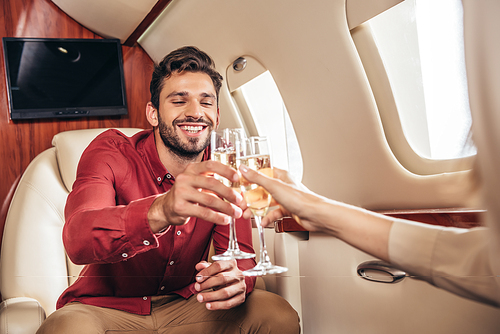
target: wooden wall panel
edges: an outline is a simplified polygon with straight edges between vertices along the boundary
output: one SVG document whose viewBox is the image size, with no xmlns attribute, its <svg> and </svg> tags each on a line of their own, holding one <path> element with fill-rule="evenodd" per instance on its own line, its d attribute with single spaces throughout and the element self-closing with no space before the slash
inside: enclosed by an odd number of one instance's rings
<svg viewBox="0 0 500 334">
<path fill-rule="evenodd" d="M 153 67 L 153 62 L 140 46 L 136 44 L 131 47 L 122 46 L 127 98 L 129 112 L 128 116 L 99 118 L 85 118 L 73 120 L 52 120 L 14 121 L 10 120 L 5 73 L 3 66 L 3 49 L 0 53 L 1 75 L 0 82 L 0 174 L 2 178 L 0 185 L 0 200 L 2 204 L 0 215 L 0 237 L 3 233 L 6 212 L 12 191 L 19 177 L 33 158 L 41 152 L 51 146 L 52 137 L 57 133 L 62 131 L 89 128 L 114 127 L 127 127 L 150 128 L 145 116 L 145 107 L 149 99 L 149 83 Z M 101 38 L 72 19 L 49 0 L 0 0 L 0 37 L 35 37 L 58 38 Z"/>
</svg>

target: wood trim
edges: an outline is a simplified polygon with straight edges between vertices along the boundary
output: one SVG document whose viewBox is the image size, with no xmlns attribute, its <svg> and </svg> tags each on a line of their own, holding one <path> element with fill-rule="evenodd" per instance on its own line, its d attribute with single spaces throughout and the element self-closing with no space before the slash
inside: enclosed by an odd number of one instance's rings
<svg viewBox="0 0 500 334">
<path fill-rule="evenodd" d="M 123 44 L 130 47 L 134 45 L 140 37 L 147 29 L 156 19 L 172 0 L 158 0 L 151 10 L 136 28 Z"/>
<path fill-rule="evenodd" d="M 11 202 L 18 185 L 22 175 L 21 174 L 17 176 L 17 177 L 13 182 L 6 196 L 3 201 L 0 211 L 0 236 L 3 236 L 4 225 L 3 223 L 5 222 Z"/>
<path fill-rule="evenodd" d="M 445 208 L 443 209 L 425 209 L 403 210 L 392 210 L 376 211 L 379 213 L 392 217 L 400 219 L 404 219 L 423 223 L 450 227 L 469 228 L 481 226 L 481 217 L 485 211 L 483 210 L 455 208 Z M 289 232 L 306 231 L 303 227 L 296 222 L 292 217 L 285 217 L 284 218 L 275 222 L 275 231 L 278 233 Z"/>
<path fill-rule="evenodd" d="M 151 128 L 144 114 L 146 105 L 150 98 L 149 85 L 154 66 L 153 62 L 149 56 L 138 44 L 131 47 L 122 46 L 124 73 L 129 115 L 102 117 L 86 117 L 79 119 L 66 120 L 62 119 L 41 119 L 12 121 L 9 116 L 9 107 L 4 66 L 0 66 L 0 144 L 0 174 L 2 178 L 0 185 L 0 201 L 2 205 L 0 213 L 0 246 L 3 233 L 5 220 L 13 192 L 21 175 L 29 164 L 38 154 L 52 146 L 51 142 L 54 135 L 63 131 L 93 128 L 122 127 Z M 39 37 L 62 38 L 101 38 L 72 19 L 51 1 L 47 0 L 1 0 L 0 5 L 0 37 Z M 0 64 L 3 64 L 3 52 L 0 52 Z"/>
<path fill-rule="evenodd" d="M 399 210 L 379 211 L 377 212 L 391 217 L 415 221 L 435 225 L 463 228 L 469 228 L 481 226 L 482 216 L 485 212 L 484 210 L 456 208 L 446 208 L 442 209 L 427 209 L 405 210 Z"/>
<path fill-rule="evenodd" d="M 277 221 L 275 221 L 275 232 L 278 233 L 290 232 L 307 231 L 306 229 L 305 229 L 300 225 L 291 217 L 283 217 L 283 218 Z"/>
</svg>

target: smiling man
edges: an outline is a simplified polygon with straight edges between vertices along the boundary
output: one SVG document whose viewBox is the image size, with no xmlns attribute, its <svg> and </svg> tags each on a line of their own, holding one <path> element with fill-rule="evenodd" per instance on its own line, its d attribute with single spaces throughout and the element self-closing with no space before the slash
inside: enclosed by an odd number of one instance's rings
<svg viewBox="0 0 500 334">
<path fill-rule="evenodd" d="M 152 125 L 158 127 L 158 133 L 167 150 L 181 158 L 187 160 L 197 159 L 200 154 L 208 145 L 211 131 L 214 127 L 214 123 L 217 117 L 217 99 L 213 85 L 210 78 L 207 74 L 199 72 L 188 72 L 183 74 L 174 73 L 164 85 L 160 97 L 162 113 L 158 113 L 159 106 L 155 107 L 150 101 L 148 105 L 148 119 Z"/>
<path fill-rule="evenodd" d="M 280 296 L 261 290 L 253 290 L 255 279 L 242 276 L 242 271 L 255 265 L 254 259 L 206 262 L 212 241 L 217 252 L 223 252 L 228 245 L 228 217 L 240 218 L 247 205 L 241 196 L 212 177 L 214 172 L 236 181 L 239 176 L 234 169 L 208 159 L 210 133 L 219 123 L 218 99 L 222 78 L 208 55 L 194 47 L 185 47 L 168 54 L 155 68 L 150 85 L 151 99 L 146 108 L 146 116 L 153 128 L 128 137 L 116 130 L 108 130 L 97 137 L 83 153 L 78 167 L 76 179 L 66 205 L 63 238 L 68 255 L 74 263 L 85 265 L 77 281 L 61 294 L 57 304 L 57 310 L 48 317 L 37 333 L 270 333 L 299 333 L 299 321 L 296 311 Z M 239 218 L 236 224 L 240 247 L 244 251 L 253 252 L 250 221 Z"/>
</svg>

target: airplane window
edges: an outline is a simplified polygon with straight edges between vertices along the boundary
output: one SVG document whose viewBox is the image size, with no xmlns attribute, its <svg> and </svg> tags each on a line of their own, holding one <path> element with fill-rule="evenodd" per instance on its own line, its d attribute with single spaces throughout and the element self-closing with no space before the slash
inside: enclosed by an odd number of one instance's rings
<svg viewBox="0 0 500 334">
<path fill-rule="evenodd" d="M 303 163 L 297 138 L 290 118 L 277 86 L 270 72 L 266 71 L 242 85 L 232 93 L 241 112 L 244 110 L 251 114 L 251 118 L 244 117 L 247 128 L 251 135 L 267 136 L 270 140 L 272 148 L 273 160 L 273 165 L 279 168 L 288 170 L 296 180 L 301 181 L 303 173 Z"/>
<path fill-rule="evenodd" d="M 372 19 L 368 22 L 388 76 L 404 133 L 411 147 L 419 156 L 430 159 L 454 159 L 474 155 L 477 151 L 469 139 L 471 123 L 465 67 L 463 37 L 463 13 L 461 0 L 407 0 Z"/>
</svg>

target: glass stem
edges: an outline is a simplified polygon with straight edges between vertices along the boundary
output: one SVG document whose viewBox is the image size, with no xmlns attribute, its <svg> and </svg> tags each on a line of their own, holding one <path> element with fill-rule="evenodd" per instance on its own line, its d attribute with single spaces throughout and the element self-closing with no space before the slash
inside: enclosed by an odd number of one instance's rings
<svg viewBox="0 0 500 334">
<path fill-rule="evenodd" d="M 257 226 L 260 240 L 260 256 L 259 263 L 263 264 L 267 264 L 270 262 L 266 247 L 265 240 L 264 230 L 262 226 L 261 225 L 261 219 L 263 219 L 259 216 L 254 216 L 255 221 Z"/>
<path fill-rule="evenodd" d="M 235 223 L 234 218 L 232 218 L 230 219 L 229 228 L 229 249 L 233 251 L 239 251 L 239 248 L 236 236 Z"/>
</svg>

